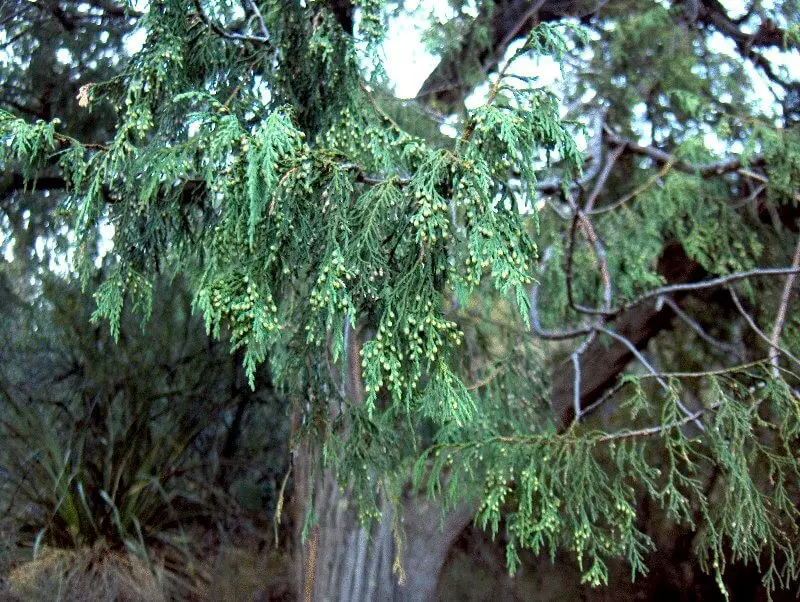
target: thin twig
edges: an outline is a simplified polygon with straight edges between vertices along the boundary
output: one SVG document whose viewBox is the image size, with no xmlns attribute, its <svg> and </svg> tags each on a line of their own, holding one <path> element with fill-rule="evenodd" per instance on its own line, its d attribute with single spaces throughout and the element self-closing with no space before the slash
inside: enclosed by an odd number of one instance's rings
<svg viewBox="0 0 800 602">
<path fill-rule="evenodd" d="M 644 301 L 678 292 L 690 292 L 718 287 L 751 278 L 795 274 L 800 273 L 800 267 L 784 267 L 782 268 L 758 268 L 740 272 L 735 272 L 718 278 L 692 283 L 683 283 L 668 285 L 652 290 L 637 297 L 615 309 L 607 311 L 601 309 L 583 308 L 583 313 L 604 314 L 608 317 L 615 317 L 631 307 Z"/>
<path fill-rule="evenodd" d="M 796 274 L 790 274 L 787 278 L 781 297 L 777 315 L 769 341 L 771 348 L 769 352 L 770 362 L 773 367 L 773 373 L 776 379 L 779 375 L 778 367 L 779 363 L 778 347 L 788 308 L 789 301 L 796 276 Z M 792 267 L 800 267 L 800 241 L 799 239 L 793 258 Z"/>
<path fill-rule="evenodd" d="M 653 376 L 662 388 L 669 393 L 671 390 L 666 381 L 658 375 L 658 373 L 631 341 L 626 337 L 610 329 L 600 326 L 599 330 L 615 339 L 625 345 L 637 359 Z M 676 397 L 676 403 L 681 410 L 686 416 L 690 416 L 691 412 L 683 403 L 680 399 Z M 701 431 L 705 431 L 705 429 L 700 421 L 695 418 L 691 419 Z"/>
<path fill-rule="evenodd" d="M 657 434 L 669 429 L 683 426 L 692 421 L 704 431 L 706 430 L 698 419 L 707 412 L 720 406 L 722 402 L 718 402 L 707 408 L 700 409 L 696 412 L 688 414 L 682 419 L 666 424 L 653 426 L 635 430 L 624 430 L 616 433 L 604 435 L 596 440 L 599 442 L 607 442 L 621 439 L 646 436 Z"/>
<path fill-rule="evenodd" d="M 575 242 L 575 237 L 578 221 L 577 213 L 573 213 L 568 236 L 568 243 L 566 253 L 566 263 L 565 278 L 567 298 L 569 306 L 576 311 L 580 311 L 574 299 L 572 278 L 574 258 Z M 592 313 L 590 310 L 583 313 Z"/>
<path fill-rule="evenodd" d="M 223 28 L 209 18 L 205 13 L 199 0 L 193 0 L 193 3 L 197 11 L 198 17 L 219 36 L 228 39 L 251 42 L 261 44 L 265 44 L 269 43 L 269 39 L 264 37 L 241 34 L 229 31 Z"/>
<path fill-rule="evenodd" d="M 748 177 L 764 184 L 769 184 L 769 179 L 764 175 L 745 168 L 740 168 L 735 171 L 741 175 Z M 800 193 L 794 193 L 794 201 L 800 201 Z"/>
<path fill-rule="evenodd" d="M 596 201 L 606 184 L 615 164 L 625 149 L 625 145 L 618 145 L 608 157 L 605 166 L 600 174 L 596 183 L 584 206 L 584 213 L 591 214 Z"/>
<path fill-rule="evenodd" d="M 285 498 L 285 492 L 287 483 L 292 470 L 292 465 L 290 464 L 287 471 L 283 477 L 281 486 L 279 491 L 278 500 L 273 518 L 274 534 L 274 544 L 276 549 L 279 547 L 279 530 Z"/>
<path fill-rule="evenodd" d="M 680 306 L 669 296 L 664 296 L 659 298 L 664 304 L 668 305 L 677 316 L 700 336 L 704 340 L 710 344 L 727 352 L 735 354 L 739 359 L 743 359 L 742 355 L 735 345 L 716 339 L 706 332 L 700 324 L 680 308 Z"/>
<path fill-rule="evenodd" d="M 539 311 L 539 304 L 538 299 L 540 286 L 538 282 L 534 282 L 531 286 L 529 295 L 530 307 L 529 313 L 532 331 L 538 337 L 545 340 L 564 340 L 576 338 L 590 333 L 593 329 L 585 326 L 558 331 L 546 330 L 542 327 Z M 552 247 L 548 247 L 542 254 L 542 266 L 546 265 L 549 261 L 552 255 Z"/>
<path fill-rule="evenodd" d="M 592 246 L 597 260 L 604 289 L 603 302 L 603 311 L 609 311 L 611 306 L 612 288 L 611 280 L 604 248 L 592 224 L 584 212 L 580 210 L 572 199 L 566 199 L 574 213 L 576 218 L 580 221 L 582 229 L 588 240 Z"/>
<path fill-rule="evenodd" d="M 766 189 L 766 184 L 760 184 L 746 199 L 742 200 L 731 206 L 731 210 L 735 211 L 747 205 L 757 199 L 760 194 Z"/>
<path fill-rule="evenodd" d="M 467 385 L 467 390 L 475 390 L 483 387 L 490 383 L 495 378 L 502 372 L 502 366 L 498 364 L 487 377 L 468 386 Z"/>
<path fill-rule="evenodd" d="M 760 360 L 719 369 L 693 372 L 662 372 L 654 374 L 647 374 L 639 376 L 639 378 L 704 378 L 712 376 L 721 376 L 738 372 L 767 363 L 770 358 L 764 358 Z M 583 418 L 601 406 L 624 386 L 627 382 L 621 381 L 610 388 L 597 400 L 582 410 L 581 415 Z M 609 434 L 601 438 L 601 441 L 609 441 L 614 439 L 655 434 L 666 428 L 662 425 L 634 431 L 625 431 L 614 434 Z M 679 426 L 692 421 L 693 416 L 688 416 L 681 420 Z"/>
<path fill-rule="evenodd" d="M 270 36 L 267 28 L 262 14 L 255 1 L 256 0 L 247 0 L 249 5 L 255 14 L 259 22 L 259 26 L 265 40 L 268 40 Z"/>
<path fill-rule="evenodd" d="M 653 374 L 646 374 L 638 376 L 638 378 L 655 378 L 657 377 L 666 379 L 669 378 L 702 378 L 712 376 L 719 376 L 737 372 L 741 372 L 749 368 L 755 367 L 769 362 L 769 357 L 757 360 L 724 368 L 702 371 L 680 372 L 661 372 Z"/>
<path fill-rule="evenodd" d="M 590 214 L 595 215 L 603 214 L 614 210 L 625 204 L 647 190 L 667 174 L 673 167 L 675 163 L 667 161 L 661 169 L 644 183 L 632 191 L 611 204 L 593 210 Z"/>
<path fill-rule="evenodd" d="M 620 136 L 609 127 L 605 125 L 604 130 L 606 139 L 615 144 L 622 145 L 631 152 L 649 157 L 660 163 L 671 163 L 680 170 L 705 176 L 715 176 L 738 170 L 742 167 L 743 160 L 738 157 L 727 159 L 705 164 L 693 164 L 684 161 L 672 154 L 652 146 L 641 145 L 633 140 Z M 760 156 L 750 157 L 749 165 L 757 165 L 763 163 L 764 159 Z"/>
<path fill-rule="evenodd" d="M 733 288 L 729 288 L 729 292 L 739 312 L 745 319 L 752 330 L 769 345 L 770 351 L 775 350 L 779 351 L 788 357 L 797 364 L 800 365 L 800 360 L 789 351 L 786 349 L 776 344 L 773 344 L 772 340 L 760 329 L 751 315 L 745 310 Z"/>
<path fill-rule="evenodd" d="M 574 216 L 570 232 L 570 240 L 567 271 L 566 273 L 568 296 L 571 306 L 578 311 L 582 311 L 583 307 L 576 304 L 573 297 L 571 273 L 572 271 L 576 220 L 580 221 L 583 230 L 594 251 L 600 271 L 603 288 L 603 309 L 607 311 L 611 307 L 612 289 L 611 280 L 604 248 L 591 223 L 584 213 L 570 197 L 566 199 L 573 212 Z M 573 399 L 573 424 L 578 423 L 582 416 L 580 400 L 580 382 L 581 378 L 580 363 L 580 358 L 594 339 L 598 329 L 603 327 L 605 323 L 605 315 L 599 315 L 592 326 L 588 336 L 571 356 L 574 368 Z M 610 159 L 605 173 L 605 177 L 610 173 L 610 167 L 616 159 Z M 591 198 L 587 203 L 588 208 L 592 203 Z"/>
<path fill-rule="evenodd" d="M 598 175 L 601 165 L 600 157 L 602 153 L 603 143 L 603 131 L 607 109 L 602 106 L 595 115 L 596 133 L 591 139 L 588 146 L 587 154 L 592 160 L 583 175 L 569 183 L 569 190 L 570 192 L 577 188 L 582 188 L 587 185 Z M 548 195 L 553 195 L 562 191 L 563 178 L 560 176 L 556 176 L 543 180 L 537 181 L 535 188 L 538 191 Z M 518 178 L 521 174 L 515 174 Z"/>
<path fill-rule="evenodd" d="M 607 401 L 615 394 L 620 391 L 625 384 L 625 381 L 619 381 L 613 386 L 609 388 L 596 400 L 581 410 L 581 414 L 582 418 L 593 412 Z"/>
<path fill-rule="evenodd" d="M 573 424 L 578 423 L 582 414 L 581 410 L 580 395 L 581 374 L 580 363 L 580 354 L 576 351 L 571 354 L 571 357 L 574 369 L 573 390 L 573 410 L 574 408 Z"/>
</svg>

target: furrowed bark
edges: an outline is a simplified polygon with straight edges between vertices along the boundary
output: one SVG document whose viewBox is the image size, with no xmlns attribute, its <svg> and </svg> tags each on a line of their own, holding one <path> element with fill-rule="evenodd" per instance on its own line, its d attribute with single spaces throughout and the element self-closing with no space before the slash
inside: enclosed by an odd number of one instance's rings
<svg viewBox="0 0 800 602">
<path fill-rule="evenodd" d="M 302 599 L 313 601 L 389 600 L 400 602 L 422 602 L 433 599 L 441 570 L 453 543 L 472 517 L 472 509 L 465 506 L 447 513 L 443 518 L 438 500 L 429 500 L 411 493 L 402 500 L 401 521 L 402 533 L 396 533 L 394 526 L 396 509 L 385 496 L 380 499 L 381 519 L 366 527 L 359 523 L 350 489 L 341 490 L 331 470 L 311 484 L 310 463 L 302 460 L 295 463 L 296 477 L 295 496 L 301 496 L 315 490 L 315 514 L 319 519 L 309 532 L 306 542 L 300 541 L 299 528 L 295 548 L 295 580 Z M 295 524 L 302 526 L 308 507 L 308 497 L 295 497 Z M 399 570 L 394 566 L 399 554 Z"/>
</svg>

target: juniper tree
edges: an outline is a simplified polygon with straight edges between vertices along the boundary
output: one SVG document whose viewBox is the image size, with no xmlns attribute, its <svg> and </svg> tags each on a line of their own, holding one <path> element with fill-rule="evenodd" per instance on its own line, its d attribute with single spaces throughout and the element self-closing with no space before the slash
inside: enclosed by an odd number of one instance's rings
<svg viewBox="0 0 800 602">
<path fill-rule="evenodd" d="M 767 590 L 790 585 L 797 575 L 798 324 L 792 312 L 800 254 L 797 243 L 798 161 L 798 84 L 781 64 L 799 50 L 797 2 L 755 3 L 739 15 L 716 2 L 452 2 L 448 19 L 431 25 L 441 62 L 411 102 L 394 98 L 381 65 L 381 45 L 394 4 L 388 2 L 159 0 L 128 14 L 147 35 L 143 46 L 114 78 L 84 83 L 77 100 L 84 111 L 114 110 L 117 124 L 107 140 L 87 142 L 61 122 L 2 112 L 2 163 L 21 185 L 59 187 L 75 233 L 77 270 L 89 282 L 100 224 L 114 224 L 114 268 L 96 291 L 98 319 L 117 334 L 124 303 L 149 316 L 154 275 L 181 272 L 192 285 L 195 309 L 215 337 L 228 337 L 250 376 L 267 358 L 273 380 L 289 401 L 295 433 L 293 508 L 300 537 L 297 583 L 307 598 L 430 598 L 450 543 L 469 518 L 505 541 L 508 570 L 517 570 L 521 551 L 571 551 L 591 586 L 607 583 L 609 562 L 625 558 L 633 578 L 644 575 L 655 540 L 636 514 L 644 501 L 660 506 L 671 522 L 688 526 L 699 563 L 725 592 L 724 570 L 730 562 L 758 563 Z M 548 56 L 562 67 L 561 87 L 539 85 L 530 61 Z M 5 25 L 10 53 L 24 24 L 13 11 Z M 769 90 L 775 101 L 761 102 L 755 90 Z"/>
</svg>

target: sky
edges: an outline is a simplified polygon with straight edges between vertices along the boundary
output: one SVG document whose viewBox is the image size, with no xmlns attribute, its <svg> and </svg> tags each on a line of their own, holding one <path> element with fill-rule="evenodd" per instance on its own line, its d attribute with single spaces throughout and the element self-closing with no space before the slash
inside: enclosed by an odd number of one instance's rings
<svg viewBox="0 0 800 602">
<path fill-rule="evenodd" d="M 431 53 L 427 52 L 421 39 L 423 30 L 428 25 L 428 15 L 434 14 L 434 18 L 445 19 L 451 11 L 445 2 L 436 3 L 429 1 L 408 2 L 406 6 L 413 14 L 403 14 L 393 20 L 388 30 L 388 34 L 383 49 L 386 73 L 395 84 L 395 90 L 398 98 L 413 98 L 416 94 L 427 76 L 435 67 L 438 61 Z"/>
</svg>

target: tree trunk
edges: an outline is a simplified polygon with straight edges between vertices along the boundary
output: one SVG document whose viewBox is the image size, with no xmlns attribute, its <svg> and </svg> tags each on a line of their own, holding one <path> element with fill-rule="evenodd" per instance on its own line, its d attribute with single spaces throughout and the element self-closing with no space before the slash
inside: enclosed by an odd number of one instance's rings
<svg viewBox="0 0 800 602">
<path fill-rule="evenodd" d="M 296 452 L 293 459 L 294 481 L 293 515 L 295 536 L 294 549 L 295 583 L 301 599 L 308 602 L 329 601 L 345 602 L 367 600 L 408 602 L 433 600 L 440 573 L 452 544 L 470 520 L 473 511 L 466 506 L 450 511 L 442 518 L 439 500 L 428 500 L 407 491 L 398 508 L 382 495 L 379 502 L 381 518 L 365 528 L 358 521 L 356 504 L 349 489 L 340 489 L 332 470 L 319 475 L 319 463 L 313 451 L 306 446 Z M 347 395 L 353 403 L 362 403 L 364 398 L 360 358 L 363 325 L 355 329 L 345 328 L 346 365 L 348 377 L 343 385 Z M 304 542 L 301 537 L 313 494 L 315 522 L 311 522 Z M 328 417 L 332 420 L 339 410 L 331 404 Z"/>
<path fill-rule="evenodd" d="M 349 490 L 340 490 L 332 472 L 326 471 L 323 477 L 311 482 L 311 464 L 307 458 L 295 458 L 295 580 L 299 598 L 308 602 L 371 600 L 407 602 L 433 600 L 440 573 L 452 543 L 470 520 L 473 512 L 465 507 L 449 512 L 442 522 L 439 502 L 411 494 L 404 496 L 399 520 L 400 532 L 394 529 L 397 509 L 385 498 L 380 500 L 381 518 L 365 528 L 359 524 Z M 317 521 L 309 528 L 305 542 L 301 541 L 301 533 L 308 509 L 309 492 L 316 492 L 314 511 Z"/>
</svg>

